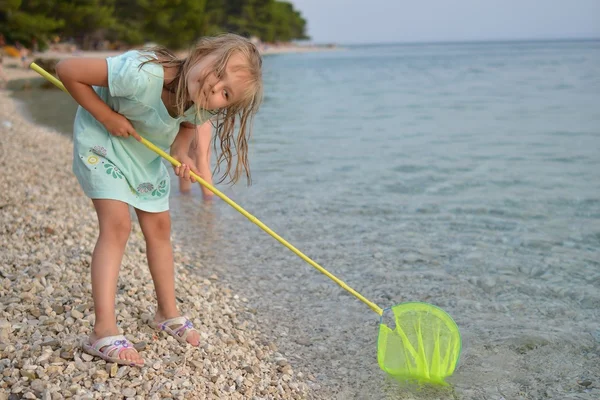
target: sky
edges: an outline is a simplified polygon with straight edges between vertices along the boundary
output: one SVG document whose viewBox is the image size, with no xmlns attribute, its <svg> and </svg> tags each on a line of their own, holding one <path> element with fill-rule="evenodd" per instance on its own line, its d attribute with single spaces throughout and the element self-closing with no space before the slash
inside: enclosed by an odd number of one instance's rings
<svg viewBox="0 0 600 400">
<path fill-rule="evenodd" d="M 600 38 L 600 0 L 289 0 L 307 21 L 308 32 L 313 42 L 346 44 L 363 43 L 451 41 L 574 38 Z"/>
</svg>

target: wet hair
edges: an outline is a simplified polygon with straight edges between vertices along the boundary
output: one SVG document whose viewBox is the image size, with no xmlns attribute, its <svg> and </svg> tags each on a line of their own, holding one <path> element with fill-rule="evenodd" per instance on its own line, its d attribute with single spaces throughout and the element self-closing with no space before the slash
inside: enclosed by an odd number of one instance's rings
<svg viewBox="0 0 600 400">
<path fill-rule="evenodd" d="M 248 156 L 248 143 L 251 133 L 253 119 L 261 104 L 263 95 L 262 72 L 262 59 L 258 50 L 254 44 L 242 36 L 227 33 L 221 35 L 201 38 L 185 58 L 179 58 L 172 52 L 162 47 L 147 49 L 155 53 L 156 57 L 146 61 L 140 65 L 150 62 L 160 64 L 167 67 L 176 67 L 176 77 L 165 87 L 175 94 L 177 115 L 182 116 L 192 104 L 187 88 L 187 75 L 200 59 L 210 56 L 214 57 L 201 83 L 213 71 L 217 77 L 223 76 L 228 62 L 232 55 L 240 53 L 245 60 L 244 65 L 238 69 L 246 72 L 246 90 L 238 101 L 218 110 L 210 110 L 213 114 L 212 121 L 216 131 L 213 141 L 213 146 L 218 157 L 215 169 L 217 174 L 220 170 L 223 161 L 227 167 L 218 182 L 222 182 L 229 177 L 229 183 L 236 183 L 244 173 L 250 185 L 251 180 Z M 199 115 L 205 105 L 194 103 Z M 236 124 L 239 130 L 236 136 Z M 234 156 L 237 160 L 234 166 Z M 218 152 L 217 142 L 220 148 Z"/>
</svg>

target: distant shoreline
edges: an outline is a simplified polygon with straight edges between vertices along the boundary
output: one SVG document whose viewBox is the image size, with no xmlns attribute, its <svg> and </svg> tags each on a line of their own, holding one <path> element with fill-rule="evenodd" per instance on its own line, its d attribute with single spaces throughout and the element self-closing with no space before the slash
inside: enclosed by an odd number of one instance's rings
<svg viewBox="0 0 600 400">
<path fill-rule="evenodd" d="M 83 51 L 77 50 L 72 52 L 50 50 L 31 54 L 27 58 L 27 64 L 38 58 L 47 59 L 63 59 L 77 57 L 88 57 L 105 58 L 115 56 L 121 54 L 128 50 L 92 51 Z M 327 52 L 341 50 L 342 48 L 336 45 L 283 45 L 279 46 L 273 45 L 262 46 L 261 51 L 261 55 L 266 56 L 284 54 Z M 9 81 L 38 77 L 39 75 L 34 71 L 28 68 L 24 68 L 19 58 L 12 57 L 4 55 L 4 71 Z"/>
</svg>

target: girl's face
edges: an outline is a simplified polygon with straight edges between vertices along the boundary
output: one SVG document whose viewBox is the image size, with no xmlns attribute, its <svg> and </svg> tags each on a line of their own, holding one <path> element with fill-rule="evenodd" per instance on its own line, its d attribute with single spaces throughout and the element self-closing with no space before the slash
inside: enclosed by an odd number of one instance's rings
<svg viewBox="0 0 600 400">
<path fill-rule="evenodd" d="M 247 82 L 248 74 L 243 67 L 245 66 L 245 58 L 239 53 L 233 53 L 226 64 L 223 76 L 218 77 L 212 67 L 216 59 L 216 55 L 212 55 L 202 58 L 192 67 L 191 67 L 187 76 L 187 82 L 188 94 L 194 103 L 208 110 L 216 110 L 225 108 L 231 104 L 235 103 L 241 99 L 247 87 Z"/>
</svg>

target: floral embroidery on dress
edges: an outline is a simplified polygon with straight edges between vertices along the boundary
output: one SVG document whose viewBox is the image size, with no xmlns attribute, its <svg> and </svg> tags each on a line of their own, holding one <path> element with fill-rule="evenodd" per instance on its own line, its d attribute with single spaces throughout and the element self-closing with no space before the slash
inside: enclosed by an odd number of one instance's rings
<svg viewBox="0 0 600 400">
<path fill-rule="evenodd" d="M 87 161 L 89 164 L 94 165 L 98 163 L 99 162 L 99 158 L 98 157 L 94 155 L 90 155 L 89 157 L 88 155 Z"/>
<path fill-rule="evenodd" d="M 152 192 L 152 196 L 156 196 L 160 197 L 166 194 L 167 192 L 167 184 L 166 180 L 162 180 L 158 185 Z"/>
<path fill-rule="evenodd" d="M 115 179 L 123 179 L 123 175 L 119 168 L 117 167 L 113 164 L 109 162 L 104 163 L 104 167 L 106 170 L 106 174 L 111 175 Z"/>
<path fill-rule="evenodd" d="M 105 147 L 99 145 L 95 145 L 94 147 L 90 149 L 90 153 L 91 152 L 95 153 L 104 157 L 106 157 L 107 153 L 107 151 Z"/>
<path fill-rule="evenodd" d="M 144 182 L 144 183 L 139 184 L 137 188 L 137 192 L 142 193 L 142 194 L 151 192 L 154 190 L 154 186 L 152 183 L 148 182 Z"/>
</svg>

